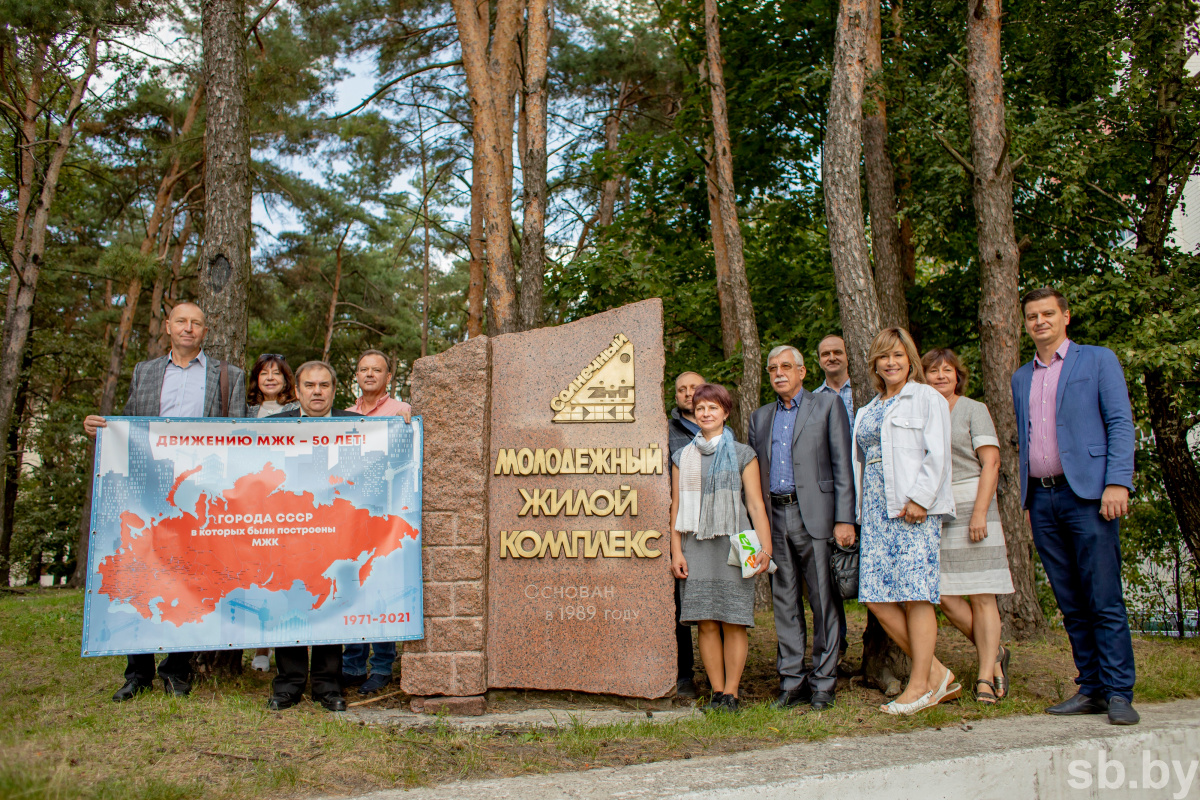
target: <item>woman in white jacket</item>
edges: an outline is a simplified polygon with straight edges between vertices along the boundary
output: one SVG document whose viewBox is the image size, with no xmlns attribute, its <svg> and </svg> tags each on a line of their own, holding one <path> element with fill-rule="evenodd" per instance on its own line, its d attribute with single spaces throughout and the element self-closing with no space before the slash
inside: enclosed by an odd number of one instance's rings
<svg viewBox="0 0 1200 800">
<path fill-rule="evenodd" d="M 861 534 L 859 599 L 867 604 L 893 640 L 912 657 L 910 682 L 896 699 L 880 708 L 890 714 L 910 714 L 960 696 L 961 689 L 952 672 L 934 657 L 937 629 L 935 605 L 939 600 L 939 547 L 942 515 L 955 516 L 951 484 L 950 421 L 947 400 L 926 383 L 919 355 L 911 337 L 904 329 L 888 328 L 876 335 L 868 354 L 869 378 L 879 394 L 856 414 L 853 444 L 857 513 Z"/>
</svg>

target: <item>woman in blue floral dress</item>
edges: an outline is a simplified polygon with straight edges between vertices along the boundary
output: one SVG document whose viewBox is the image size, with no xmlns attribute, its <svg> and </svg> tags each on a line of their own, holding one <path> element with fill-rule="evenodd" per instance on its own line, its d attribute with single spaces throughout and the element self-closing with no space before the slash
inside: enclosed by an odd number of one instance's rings
<svg viewBox="0 0 1200 800">
<path fill-rule="evenodd" d="M 903 693 L 880 709 L 891 714 L 910 714 L 960 695 L 962 686 L 953 682 L 954 675 L 934 657 L 937 629 L 935 605 L 939 600 L 940 565 L 939 554 L 942 515 L 955 516 L 951 480 L 949 407 L 944 397 L 926 384 L 917 350 L 908 332 L 891 327 L 878 333 L 868 354 L 869 374 L 878 395 L 856 415 L 853 446 L 859 522 L 861 527 L 859 600 L 867 604 L 891 637 L 913 660 L 912 675 Z"/>
</svg>

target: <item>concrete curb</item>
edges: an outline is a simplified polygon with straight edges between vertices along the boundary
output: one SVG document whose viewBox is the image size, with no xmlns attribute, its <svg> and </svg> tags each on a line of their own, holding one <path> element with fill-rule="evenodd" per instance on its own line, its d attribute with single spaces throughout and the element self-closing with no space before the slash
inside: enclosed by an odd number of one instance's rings
<svg viewBox="0 0 1200 800">
<path fill-rule="evenodd" d="M 957 726 L 881 736 L 839 738 L 728 755 L 567 773 L 454 783 L 436 787 L 371 793 L 368 800 L 541 800 L 545 798 L 638 798 L 696 798 L 730 800 L 794 797 L 815 800 L 879 797 L 922 800 L 1097 798 L 1200 798 L 1200 700 L 1141 706 L 1142 723 L 1134 728 L 1110 726 L 1104 716 L 1056 718 L 1043 715 L 978 721 L 969 730 Z"/>
<path fill-rule="evenodd" d="M 405 728 L 429 728 L 445 725 L 458 730 L 503 732 L 520 730 L 569 728 L 578 725 L 592 726 L 648 722 L 661 723 L 676 721 L 699 715 L 700 711 L 692 706 L 665 710 L 640 710 L 605 708 L 559 709 L 533 709 L 511 712 L 491 712 L 482 716 L 447 715 L 437 716 L 398 709 L 358 710 L 352 708 L 345 715 L 351 722 L 363 722 L 369 725 L 394 726 Z"/>
</svg>

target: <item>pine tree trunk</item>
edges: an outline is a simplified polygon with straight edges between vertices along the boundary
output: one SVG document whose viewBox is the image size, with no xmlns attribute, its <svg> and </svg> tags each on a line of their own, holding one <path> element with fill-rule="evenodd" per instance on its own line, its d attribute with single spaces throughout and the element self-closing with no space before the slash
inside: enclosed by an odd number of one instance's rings
<svg viewBox="0 0 1200 800">
<path fill-rule="evenodd" d="M 865 169 L 871 225 L 875 283 L 883 326 L 908 329 L 909 325 L 906 292 L 907 287 L 901 261 L 901 242 L 898 224 L 894 174 L 887 142 L 887 110 L 885 94 L 880 84 L 882 65 L 880 0 L 868 0 L 866 74 L 870 87 L 867 105 L 869 113 L 864 113 L 862 124 Z"/>
<path fill-rule="evenodd" d="M 1172 186 L 1195 169 L 1180 154 L 1188 143 L 1181 142 L 1176 121 L 1186 72 L 1187 53 L 1184 47 L 1185 26 L 1181 23 L 1173 33 L 1175 39 L 1167 49 L 1168 63 L 1159 71 L 1160 83 L 1155 88 L 1158 117 L 1154 126 L 1152 155 L 1143 197 L 1144 207 L 1136 226 L 1138 254 L 1148 257 L 1155 275 L 1162 275 L 1165 267 L 1165 241 L 1171 229 L 1171 218 L 1179 199 Z M 1163 474 L 1163 483 L 1182 537 L 1192 556 L 1194 568 L 1200 570 L 1200 473 L 1186 438 L 1194 419 L 1180 403 L 1178 379 L 1159 369 L 1145 370 L 1144 378 L 1157 459 Z"/>
<path fill-rule="evenodd" d="M 882 326 L 881 312 L 867 257 L 859 173 L 861 154 L 861 122 L 866 46 L 867 0 L 841 0 L 835 36 L 835 57 L 822 166 L 830 254 L 838 293 L 840 317 L 847 349 L 848 363 L 857 408 L 865 405 L 874 394 L 868 374 L 867 357 L 871 342 Z"/>
<path fill-rule="evenodd" d="M 967 27 L 967 54 L 968 92 L 973 166 L 973 199 L 976 219 L 981 281 L 980 309 L 982 378 L 985 398 L 997 430 L 1001 450 L 999 483 L 997 495 L 1015 593 L 998 597 L 1005 635 L 1025 637 L 1044 632 L 1046 625 L 1036 594 L 1032 536 L 1021 508 L 1016 420 L 1012 403 L 1011 377 L 1019 365 L 1020 310 L 1019 305 L 1019 252 L 1015 236 L 1012 197 L 1012 172 L 1003 92 L 1000 42 L 1001 0 L 972 0 L 968 4 Z"/>
<path fill-rule="evenodd" d="M 329 361 L 336 320 L 337 307 L 339 303 L 340 285 L 343 273 L 343 249 L 345 240 L 352 225 L 348 224 L 340 240 L 335 252 L 335 275 L 331 287 L 331 297 L 329 307 L 327 312 L 326 327 L 322 357 L 321 361 Z"/>
<path fill-rule="evenodd" d="M 469 280 L 467 295 L 467 337 L 477 337 L 483 334 L 484 304 L 486 285 L 486 267 L 484 249 L 485 245 L 483 225 L 484 207 L 486 200 L 486 194 L 481 170 L 473 167 L 469 229 L 469 260 L 468 264 Z M 481 164 L 481 145 L 478 126 L 473 126 L 472 134 L 473 148 L 473 165 Z"/>
<path fill-rule="evenodd" d="M 84 71 L 71 87 L 70 95 L 65 102 L 63 121 L 53 141 L 49 157 L 44 163 L 35 160 L 35 145 L 48 137 L 49 124 L 41 119 L 44 104 L 50 103 L 43 95 L 45 74 L 52 68 L 47 63 L 48 42 L 44 41 L 31 68 L 32 78 L 29 85 L 14 87 L 26 97 L 16 137 L 19 149 L 20 180 L 18 185 L 10 257 L 10 276 L 2 340 L 0 344 L 0 443 L 9 440 L 21 375 L 31 327 L 34 300 L 46 247 L 46 238 L 51 208 L 55 200 L 61 171 L 74 136 L 79 111 L 89 82 L 96 69 L 99 31 L 94 28 L 89 34 Z M 33 183 L 40 174 L 40 190 Z"/>
<path fill-rule="evenodd" d="M 751 413 L 759 406 L 762 372 L 759 336 L 745 268 L 743 244 L 737 210 L 733 175 L 732 152 L 720 42 L 720 20 L 716 0 L 705 0 L 705 26 L 713 128 L 713 141 L 721 224 L 729 265 L 730 287 L 738 322 L 738 331 L 742 347 L 742 372 L 738 387 L 738 433 L 741 440 L 746 441 Z"/>
<path fill-rule="evenodd" d="M 483 179 L 483 219 L 486 243 L 488 332 L 493 335 L 517 331 L 520 322 L 511 242 L 512 150 L 513 111 L 512 100 L 515 89 L 517 40 L 524 3 L 520 0 L 498 0 L 492 46 L 488 47 L 489 4 L 462 0 L 453 0 L 471 106 L 476 146 L 473 165 L 475 179 Z"/>
<path fill-rule="evenodd" d="M 543 288 L 545 269 L 545 221 L 547 197 L 547 68 L 553 9 L 549 0 L 529 0 L 527 12 L 527 34 L 525 44 L 525 80 L 522 98 L 522 109 L 526 133 L 521 149 L 523 185 L 523 218 L 521 260 L 521 289 L 520 304 L 522 329 L 528 330 L 540 327 L 543 322 Z"/>
<path fill-rule="evenodd" d="M 867 257 L 859 175 L 862 137 L 862 106 L 865 76 L 867 8 L 868 0 L 843 0 L 840 6 L 835 33 L 835 53 L 822 170 L 831 260 L 838 294 L 839 308 L 856 408 L 864 406 L 874 394 L 868 375 L 867 355 L 873 338 L 882 327 L 880 307 Z M 886 692 L 899 691 L 899 683 L 909 672 L 909 659 L 888 637 L 874 615 L 869 614 L 863 638 L 864 650 L 862 667 L 865 678 Z"/>
<path fill-rule="evenodd" d="M 247 295 L 250 272 L 251 218 L 250 151 L 249 122 L 246 102 L 247 76 L 244 0 L 202 0 L 203 67 L 206 97 L 205 158 L 205 205 L 203 238 L 200 250 L 198 300 L 207 318 L 208 332 L 204 345 L 207 354 L 240 367 L 244 362 L 248 328 Z"/>
<path fill-rule="evenodd" d="M 20 429 L 27 405 L 29 382 L 28 370 L 32 364 L 32 352 L 27 348 L 22 365 L 22 377 L 17 394 L 13 414 L 14 422 L 9 429 L 4 466 L 4 481 L 3 504 L 0 508 L 0 588 L 9 588 L 11 575 L 11 545 L 15 524 L 15 508 L 18 497 L 23 454 L 20 447 Z"/>
</svg>

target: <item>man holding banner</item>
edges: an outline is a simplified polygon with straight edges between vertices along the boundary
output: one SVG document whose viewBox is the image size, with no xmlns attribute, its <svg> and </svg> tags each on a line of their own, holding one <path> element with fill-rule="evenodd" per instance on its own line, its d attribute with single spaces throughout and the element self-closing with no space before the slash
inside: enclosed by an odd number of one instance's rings
<svg viewBox="0 0 1200 800">
<path fill-rule="evenodd" d="M 342 644 L 314 645 L 311 649 L 311 671 L 308 647 L 276 647 L 276 662 L 278 670 L 268 707 L 276 712 L 298 705 L 312 672 L 312 698 L 330 711 L 341 712 L 347 709 L 341 685 Z M 361 417 L 359 413 L 332 408 L 336 386 L 336 375 L 332 366 L 323 361 L 309 361 L 301 365 L 295 373 L 300 408 L 274 415 L 278 418 L 295 417 Z"/>
<path fill-rule="evenodd" d="M 208 331 L 204 312 L 194 303 L 182 302 L 174 306 L 166 322 L 166 329 L 172 345 L 169 355 L 136 364 L 123 415 L 145 417 L 243 417 L 245 413 L 244 373 L 240 368 L 205 355 L 202 346 Z M 132 654 L 127 656 L 126 683 L 112 696 L 115 702 L 127 701 L 152 688 L 155 667 L 154 654 Z M 190 652 L 171 652 L 157 668 L 167 694 L 181 697 L 190 694 Z M 83 422 L 88 437 L 95 438 L 97 429 L 106 426 L 105 417 L 90 414 Z"/>
</svg>

